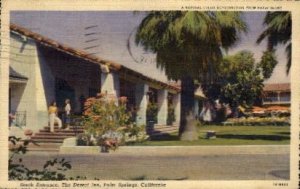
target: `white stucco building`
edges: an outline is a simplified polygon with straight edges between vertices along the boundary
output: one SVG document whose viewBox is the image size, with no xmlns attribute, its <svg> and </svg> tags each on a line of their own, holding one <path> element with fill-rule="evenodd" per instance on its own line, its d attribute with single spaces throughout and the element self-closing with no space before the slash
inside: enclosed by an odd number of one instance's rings
<svg viewBox="0 0 300 189">
<path fill-rule="evenodd" d="M 138 107 L 136 119 L 137 124 L 142 125 L 147 125 L 146 112 L 148 101 L 148 94 L 150 90 L 157 94 L 156 100 L 158 108 L 157 124 L 165 125 L 167 121 L 168 107 L 171 102 L 175 109 L 176 124 L 179 125 L 180 111 L 180 87 L 169 82 L 165 82 L 152 78 L 118 63 L 114 62 L 91 55 L 81 50 L 65 45 L 17 25 L 11 24 L 10 41 L 10 55 L 9 112 L 17 116 L 22 116 L 22 121 L 18 120 L 19 126 L 24 126 L 36 132 L 42 127 L 48 125 L 48 107 L 52 101 L 56 101 L 59 108 L 63 108 L 64 99 L 69 98 L 74 112 L 80 114 L 82 110 L 84 99 L 95 96 L 98 92 L 104 92 L 115 95 L 116 97 L 127 96 L 132 106 Z M 195 104 L 196 110 L 198 110 L 198 100 Z M 11 129 L 16 135 L 17 129 Z M 197 96 L 201 99 L 201 94 Z"/>
</svg>

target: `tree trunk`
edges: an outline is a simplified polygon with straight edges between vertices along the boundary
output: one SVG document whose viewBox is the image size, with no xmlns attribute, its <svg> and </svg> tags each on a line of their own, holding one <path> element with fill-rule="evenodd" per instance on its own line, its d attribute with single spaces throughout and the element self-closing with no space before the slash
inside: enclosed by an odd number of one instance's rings
<svg viewBox="0 0 300 189">
<path fill-rule="evenodd" d="M 180 122 L 179 135 L 181 140 L 190 140 L 188 141 L 196 140 L 198 139 L 198 135 L 197 133 L 195 116 L 194 109 L 194 99 L 195 87 L 194 83 L 193 78 L 189 76 L 186 76 L 181 79 L 181 117 Z"/>
</svg>

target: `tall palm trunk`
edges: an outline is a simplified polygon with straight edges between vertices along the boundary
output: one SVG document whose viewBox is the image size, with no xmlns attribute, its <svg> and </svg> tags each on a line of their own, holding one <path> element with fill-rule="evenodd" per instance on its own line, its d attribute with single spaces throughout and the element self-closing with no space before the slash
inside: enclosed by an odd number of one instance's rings
<svg viewBox="0 0 300 189">
<path fill-rule="evenodd" d="M 191 76 L 184 76 L 181 80 L 181 117 L 180 122 L 179 135 L 181 140 L 197 140 L 198 138 L 196 130 L 195 122 L 194 105 L 194 97 L 195 87 L 193 79 Z"/>
</svg>

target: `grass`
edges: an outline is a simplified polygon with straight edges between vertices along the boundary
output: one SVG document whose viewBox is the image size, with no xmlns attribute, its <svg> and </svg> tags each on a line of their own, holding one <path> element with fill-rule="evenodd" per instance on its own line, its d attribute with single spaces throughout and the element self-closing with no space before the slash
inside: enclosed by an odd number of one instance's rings
<svg viewBox="0 0 300 189">
<path fill-rule="evenodd" d="M 201 145 L 277 145 L 290 144 L 290 126 L 219 126 L 212 125 L 208 126 L 200 126 L 198 130 L 198 134 L 199 138 L 197 141 L 180 141 L 177 133 L 172 134 L 161 137 L 140 143 L 131 144 L 131 145 L 146 146 L 178 146 Z M 206 132 L 211 130 L 216 131 L 217 139 L 205 139 Z"/>
</svg>

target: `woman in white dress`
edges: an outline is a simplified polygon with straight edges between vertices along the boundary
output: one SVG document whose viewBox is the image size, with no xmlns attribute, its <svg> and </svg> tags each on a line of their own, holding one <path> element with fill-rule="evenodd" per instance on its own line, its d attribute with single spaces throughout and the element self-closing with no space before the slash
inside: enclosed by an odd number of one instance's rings
<svg viewBox="0 0 300 189">
<path fill-rule="evenodd" d="M 56 102 L 53 102 L 49 107 L 49 111 L 48 109 L 49 114 L 50 130 L 50 132 L 54 132 L 54 123 L 56 122 L 58 123 L 58 127 L 61 128 L 62 126 L 62 122 L 60 118 L 59 119 L 57 115 L 58 111 L 57 106 L 56 107 Z"/>
<path fill-rule="evenodd" d="M 65 120 L 66 128 L 64 129 L 69 130 L 70 122 L 70 116 L 71 108 L 70 101 L 71 100 L 67 99 L 65 101 Z"/>
</svg>

